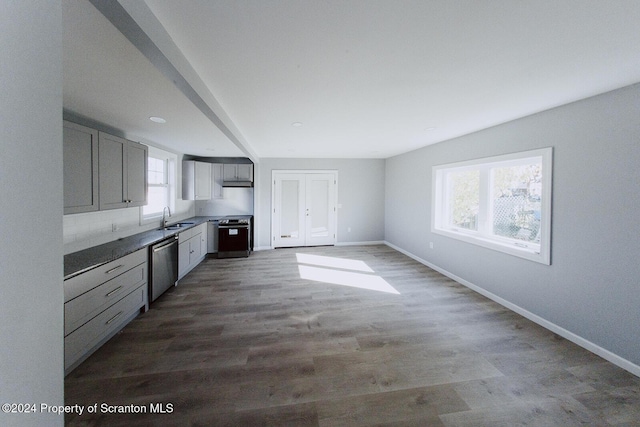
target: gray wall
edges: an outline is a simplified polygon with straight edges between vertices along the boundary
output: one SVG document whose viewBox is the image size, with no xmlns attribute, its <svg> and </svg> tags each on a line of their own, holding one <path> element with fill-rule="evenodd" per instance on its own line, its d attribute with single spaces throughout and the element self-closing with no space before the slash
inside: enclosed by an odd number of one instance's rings
<svg viewBox="0 0 640 427">
<path fill-rule="evenodd" d="M 256 167 L 256 239 L 256 246 L 263 248 L 270 247 L 271 220 L 272 170 L 313 170 L 322 169 L 338 171 L 338 203 L 343 206 L 338 209 L 337 230 L 337 239 L 339 243 L 371 242 L 384 240 L 384 185 L 385 161 L 378 159 L 285 159 L 265 158 Z M 347 231 L 350 226 L 351 232 Z"/>
<path fill-rule="evenodd" d="M 3 2 L 0 17 L 0 86 L 3 90 L 0 105 L 0 205 L 3 225 L 3 243 L 0 248 L 0 403 L 36 403 L 38 412 L 30 414 L 6 414 L 0 411 L 0 426 L 63 426 L 63 416 L 39 413 L 40 404 L 63 405 L 63 313 L 62 168 L 62 25 L 60 1 L 46 0 Z"/>
<path fill-rule="evenodd" d="M 388 159 L 386 165 L 386 202 L 385 239 L 390 243 L 558 326 L 636 365 L 640 364 L 640 246 L 638 238 L 640 211 L 640 197 L 637 186 L 640 181 L 640 84 L 638 84 L 511 122 L 479 132 Z M 552 266 L 547 266 L 430 233 L 431 167 L 435 165 L 543 147 L 554 147 L 554 171 L 552 217 Z M 429 242 L 434 242 L 434 248 L 429 250 Z"/>
</svg>

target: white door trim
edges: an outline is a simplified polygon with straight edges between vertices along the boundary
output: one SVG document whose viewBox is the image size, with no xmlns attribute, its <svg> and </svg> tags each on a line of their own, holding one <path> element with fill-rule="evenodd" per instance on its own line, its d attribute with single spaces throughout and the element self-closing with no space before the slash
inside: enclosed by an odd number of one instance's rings
<svg viewBox="0 0 640 427">
<path fill-rule="evenodd" d="M 275 249 L 276 235 L 276 223 L 275 219 L 276 209 L 276 182 L 277 176 L 289 174 L 293 175 L 332 174 L 334 178 L 335 189 L 333 194 L 334 216 L 334 236 L 332 244 L 337 244 L 337 236 L 338 188 L 338 170 L 333 169 L 311 170 L 302 170 L 298 169 L 294 170 L 276 170 L 272 170 L 271 187 L 271 199 L 270 216 L 271 226 L 270 245 L 271 249 Z"/>
</svg>

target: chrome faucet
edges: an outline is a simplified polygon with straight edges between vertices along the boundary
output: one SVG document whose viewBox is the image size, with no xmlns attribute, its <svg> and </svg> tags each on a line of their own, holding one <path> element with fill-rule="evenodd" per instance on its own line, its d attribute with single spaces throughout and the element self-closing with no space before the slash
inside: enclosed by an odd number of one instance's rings
<svg viewBox="0 0 640 427">
<path fill-rule="evenodd" d="M 171 217 L 171 212 L 169 207 L 167 206 L 166 205 L 163 209 L 163 213 L 162 226 L 165 227 L 167 226 L 167 218 L 165 215 L 165 211 L 168 211 L 168 217 Z"/>
</svg>

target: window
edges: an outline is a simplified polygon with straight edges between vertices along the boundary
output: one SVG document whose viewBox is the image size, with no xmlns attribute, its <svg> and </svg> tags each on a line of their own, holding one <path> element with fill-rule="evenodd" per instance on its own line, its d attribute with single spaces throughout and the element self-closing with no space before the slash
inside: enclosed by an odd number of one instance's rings
<svg viewBox="0 0 640 427">
<path fill-rule="evenodd" d="M 552 148 L 536 150 L 433 167 L 432 232 L 550 265 L 551 184 L 552 180 Z"/>
<path fill-rule="evenodd" d="M 176 155 L 153 147 L 149 147 L 148 166 L 148 203 L 141 210 L 141 223 L 148 222 L 153 219 L 162 218 L 163 210 L 167 205 L 173 211 L 175 207 L 175 186 L 176 164 Z"/>
</svg>

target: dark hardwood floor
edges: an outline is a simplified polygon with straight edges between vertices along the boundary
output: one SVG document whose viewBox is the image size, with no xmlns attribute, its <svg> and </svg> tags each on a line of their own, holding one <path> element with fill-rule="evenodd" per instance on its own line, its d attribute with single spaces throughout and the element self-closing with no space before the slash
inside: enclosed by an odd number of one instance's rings
<svg viewBox="0 0 640 427">
<path fill-rule="evenodd" d="M 161 426 L 478 426 L 640 426 L 640 379 L 384 245 L 287 249 L 255 252 L 247 259 L 207 259 L 152 305 L 151 310 L 140 316 L 68 376 L 65 381 L 65 404 L 98 405 L 96 414 L 66 415 L 66 425 Z M 386 292 L 310 280 L 323 272 L 321 279 L 348 284 L 386 286 Z M 335 258 L 363 261 L 334 267 L 320 265 Z M 106 413 L 119 410 L 147 411 L 135 414 Z M 307 257 L 298 262 L 296 253 L 328 258 Z"/>
</svg>

